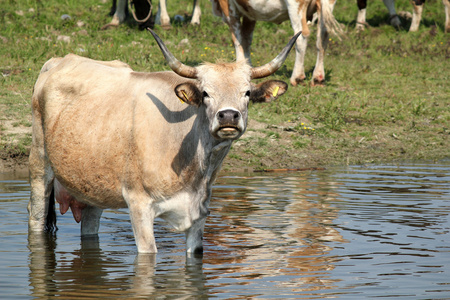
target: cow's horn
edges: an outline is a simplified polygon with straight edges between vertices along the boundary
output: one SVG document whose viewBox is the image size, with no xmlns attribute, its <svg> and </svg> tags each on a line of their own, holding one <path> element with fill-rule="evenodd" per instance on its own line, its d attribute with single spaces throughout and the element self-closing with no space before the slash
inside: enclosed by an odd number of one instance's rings
<svg viewBox="0 0 450 300">
<path fill-rule="evenodd" d="M 167 48 L 163 42 L 160 38 L 154 31 L 149 28 L 147 28 L 151 33 L 155 39 L 163 54 L 167 62 L 173 71 L 179 75 L 188 78 L 197 78 L 197 72 L 196 68 L 188 66 L 182 63 L 174 57 L 174 56 Z"/>
<path fill-rule="evenodd" d="M 285 60 L 296 40 L 301 33 L 301 31 L 300 31 L 293 37 L 291 39 L 281 52 L 270 62 L 262 66 L 258 67 L 252 68 L 252 73 L 251 78 L 254 79 L 266 77 L 272 74 L 278 70 L 284 62 Z"/>
</svg>

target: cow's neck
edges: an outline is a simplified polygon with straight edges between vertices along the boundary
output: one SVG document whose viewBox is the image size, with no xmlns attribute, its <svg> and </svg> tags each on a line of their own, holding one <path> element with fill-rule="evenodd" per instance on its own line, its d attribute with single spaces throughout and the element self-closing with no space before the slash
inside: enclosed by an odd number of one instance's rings
<svg viewBox="0 0 450 300">
<path fill-rule="evenodd" d="M 232 142 L 233 141 L 228 140 L 219 143 L 212 148 L 211 151 L 209 158 L 210 163 L 206 173 L 206 177 L 213 181 L 214 181 L 216 176 L 222 165 L 223 161 L 228 153 L 230 149 Z"/>
<path fill-rule="evenodd" d="M 232 141 L 230 140 L 217 140 L 210 135 L 209 130 L 199 130 L 203 133 L 200 138 L 200 147 L 202 148 L 203 152 L 199 158 L 201 164 L 201 168 L 203 171 L 203 177 L 207 183 L 212 184 L 216 178 L 217 174 L 221 167 L 223 162 L 231 147 Z M 198 117 L 201 118 L 206 118 L 206 115 L 200 113 Z M 197 124 L 205 124 L 203 119 Z"/>
</svg>

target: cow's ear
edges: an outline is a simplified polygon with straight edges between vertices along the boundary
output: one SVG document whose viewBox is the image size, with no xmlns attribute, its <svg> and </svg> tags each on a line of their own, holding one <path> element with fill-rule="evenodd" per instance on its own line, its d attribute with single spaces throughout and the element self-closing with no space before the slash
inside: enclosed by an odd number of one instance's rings
<svg viewBox="0 0 450 300">
<path fill-rule="evenodd" d="M 277 99 L 280 96 L 284 94 L 287 90 L 288 86 L 285 82 L 277 80 L 269 80 L 254 86 L 251 92 L 250 96 L 250 100 L 254 102 L 270 102 Z"/>
<path fill-rule="evenodd" d="M 198 107 L 201 105 L 202 101 L 202 94 L 195 84 L 191 83 L 184 83 L 175 87 L 175 92 L 180 101 L 184 102 L 184 103 Z"/>
</svg>

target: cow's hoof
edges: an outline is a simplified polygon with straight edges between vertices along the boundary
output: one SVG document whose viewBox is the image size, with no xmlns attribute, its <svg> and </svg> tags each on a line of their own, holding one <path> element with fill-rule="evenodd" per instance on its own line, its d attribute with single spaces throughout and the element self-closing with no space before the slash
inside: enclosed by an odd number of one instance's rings
<svg viewBox="0 0 450 300">
<path fill-rule="evenodd" d="M 368 28 L 369 26 L 370 25 L 366 22 L 357 22 L 356 26 L 356 30 L 357 32 L 361 32 L 365 30 L 367 26 Z"/>
<path fill-rule="evenodd" d="M 401 28 L 402 24 L 401 25 L 401 21 L 398 15 L 394 14 L 396 15 L 392 15 L 389 19 L 390 24 L 395 28 L 397 29 L 397 30 Z"/>
<path fill-rule="evenodd" d="M 172 28 L 173 27 L 169 24 L 165 25 L 161 25 L 161 28 L 164 30 L 171 30 Z"/>
<path fill-rule="evenodd" d="M 325 86 L 325 80 L 313 79 L 310 84 L 311 87 L 318 87 Z"/>
<path fill-rule="evenodd" d="M 312 86 L 324 86 L 325 84 L 325 77 L 323 73 L 321 72 L 320 72 L 316 75 L 313 74 L 313 76 L 312 80 L 310 84 Z"/>
<path fill-rule="evenodd" d="M 292 78 L 291 77 L 290 82 L 292 86 L 303 85 L 305 85 L 305 76 L 300 76 L 302 77 Z"/>
</svg>

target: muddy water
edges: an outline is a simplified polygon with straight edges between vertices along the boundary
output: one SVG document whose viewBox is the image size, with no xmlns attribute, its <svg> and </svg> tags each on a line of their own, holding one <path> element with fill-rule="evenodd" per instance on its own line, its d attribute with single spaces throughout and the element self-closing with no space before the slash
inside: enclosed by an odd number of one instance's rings
<svg viewBox="0 0 450 300">
<path fill-rule="evenodd" d="M 450 299 L 450 160 L 436 164 L 424 163 L 337 168 L 310 172 L 270 174 L 222 174 L 215 187 L 205 234 L 205 252 L 203 258 L 186 257 L 183 234 L 174 232 L 159 219 L 156 228 L 157 243 L 160 252 L 156 255 L 137 255 L 128 216 L 126 210 L 104 212 L 98 239 L 79 240 L 79 227 L 70 215 L 59 216 L 57 238 L 51 241 L 41 236 L 28 236 L 26 207 L 29 195 L 29 185 L 26 175 L 0 175 L 0 299 L 15 299 L 135 298 L 168 299 L 191 298 L 297 298 L 310 299 L 329 298 L 352 299 L 374 298 L 417 299 Z"/>
</svg>

